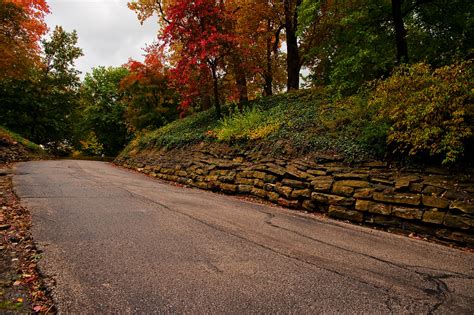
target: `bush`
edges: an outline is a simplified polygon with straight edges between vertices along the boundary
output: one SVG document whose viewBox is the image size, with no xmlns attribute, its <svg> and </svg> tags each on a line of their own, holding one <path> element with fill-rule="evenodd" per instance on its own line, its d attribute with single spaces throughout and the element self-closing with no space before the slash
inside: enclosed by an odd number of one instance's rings
<svg viewBox="0 0 474 315">
<path fill-rule="evenodd" d="M 433 70 L 427 65 L 422 63 L 400 67 L 387 79 L 378 83 L 369 100 L 369 104 L 378 110 L 378 117 L 380 121 L 388 121 L 391 126 L 387 139 L 388 143 L 393 146 L 395 152 L 401 152 L 412 156 L 425 154 L 440 157 L 444 165 L 456 162 L 463 154 L 466 143 L 473 140 L 473 132 L 472 127 L 474 114 L 473 105 L 473 92 L 472 87 L 473 79 L 472 60 L 461 63 L 448 66 Z"/>
<path fill-rule="evenodd" d="M 90 132 L 85 140 L 80 141 L 81 147 L 81 152 L 87 155 L 93 156 L 97 156 L 101 155 L 104 151 L 103 145 L 100 143 L 95 133 L 94 132 Z"/>
<path fill-rule="evenodd" d="M 255 140 L 264 138 L 278 129 L 280 124 L 275 117 L 270 116 L 268 113 L 256 106 L 244 110 L 241 112 L 236 112 L 224 117 L 219 123 L 218 127 L 213 130 L 218 140 L 225 142 L 230 142 L 236 140 Z"/>
</svg>

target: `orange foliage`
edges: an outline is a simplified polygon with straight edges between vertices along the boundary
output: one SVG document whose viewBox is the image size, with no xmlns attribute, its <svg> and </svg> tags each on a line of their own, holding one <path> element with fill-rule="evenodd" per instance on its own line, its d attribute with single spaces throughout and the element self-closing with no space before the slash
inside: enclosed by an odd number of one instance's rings
<svg viewBox="0 0 474 315">
<path fill-rule="evenodd" d="M 2 22 L 2 27 L 0 31 L 0 78 L 20 77 L 25 74 L 32 65 L 39 63 L 40 43 L 40 39 L 47 31 L 47 26 L 44 21 L 44 17 L 49 12 L 49 8 L 45 0 L 0 0 L 1 7 L 0 11 Z"/>
</svg>

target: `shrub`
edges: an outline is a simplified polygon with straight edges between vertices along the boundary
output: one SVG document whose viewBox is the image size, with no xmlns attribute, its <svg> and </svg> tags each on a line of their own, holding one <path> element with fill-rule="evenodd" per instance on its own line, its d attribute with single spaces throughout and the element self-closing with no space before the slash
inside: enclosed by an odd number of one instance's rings
<svg viewBox="0 0 474 315">
<path fill-rule="evenodd" d="M 395 152 L 407 153 L 412 156 L 427 153 L 433 156 L 440 156 L 443 164 L 455 163 L 463 154 L 465 145 L 468 141 L 472 141 L 473 132 L 472 128 L 473 118 L 473 92 L 472 87 L 473 79 L 472 60 L 448 66 L 433 70 L 427 65 L 422 63 L 400 67 L 388 79 L 379 82 L 372 94 L 368 104 L 378 109 L 378 118 L 382 121 L 388 120 L 391 125 L 387 140 L 389 144 L 393 146 Z"/>
<path fill-rule="evenodd" d="M 268 113 L 256 106 L 245 109 L 241 112 L 235 112 L 223 118 L 214 130 L 218 140 L 221 141 L 228 142 L 236 140 L 255 140 L 264 138 L 279 128 L 279 122 L 275 121 L 277 117 L 273 117 Z"/>
<path fill-rule="evenodd" d="M 97 156 L 101 154 L 102 154 L 104 149 L 102 144 L 99 141 L 95 133 L 94 132 L 90 132 L 85 140 L 80 141 L 81 147 L 81 152 L 82 152 L 86 155 Z"/>
</svg>

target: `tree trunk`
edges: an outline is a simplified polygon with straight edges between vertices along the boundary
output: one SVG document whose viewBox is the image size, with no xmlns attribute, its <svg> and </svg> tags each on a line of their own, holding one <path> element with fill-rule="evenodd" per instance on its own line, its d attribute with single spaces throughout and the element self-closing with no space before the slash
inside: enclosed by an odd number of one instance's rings
<svg viewBox="0 0 474 315">
<path fill-rule="evenodd" d="M 297 7 L 301 4 L 301 0 L 296 0 L 296 3 L 292 6 L 293 0 L 284 0 L 285 22 L 286 37 L 287 51 L 287 73 L 288 77 L 287 84 L 287 90 L 299 89 L 299 74 L 301 66 L 300 64 L 299 51 L 296 33 L 297 29 Z"/>
<path fill-rule="evenodd" d="M 217 66 L 215 62 L 212 62 L 211 65 L 211 69 L 213 81 L 213 85 L 214 99 L 215 103 L 214 103 L 216 110 L 216 112 L 219 118 L 222 117 L 221 109 L 220 104 L 219 98 L 218 83 L 217 70 Z"/>
<path fill-rule="evenodd" d="M 403 0 L 392 0 L 392 16 L 394 25 L 396 46 L 397 50 L 397 62 L 399 63 L 408 62 L 409 58 L 408 53 L 408 49 L 406 39 L 406 32 L 403 19 L 402 10 L 402 6 Z"/>
<path fill-rule="evenodd" d="M 247 80 L 246 75 L 242 67 L 242 61 L 240 56 L 236 54 L 232 54 L 232 65 L 239 96 L 239 102 L 238 106 L 240 111 L 244 110 L 243 109 L 243 103 L 248 102 L 248 97 Z"/>
<path fill-rule="evenodd" d="M 264 95 L 266 96 L 270 96 L 274 93 L 272 93 L 273 78 L 272 59 L 271 57 L 272 50 L 272 46 L 271 39 L 269 36 L 266 41 L 266 68 L 264 72 Z M 271 24 L 270 20 L 268 20 L 267 27 L 268 32 L 272 31 L 271 30 Z"/>
<path fill-rule="evenodd" d="M 211 99 L 210 95 L 206 91 L 203 96 L 203 99 L 201 105 L 201 110 L 204 111 L 210 108 L 211 106 Z"/>
</svg>

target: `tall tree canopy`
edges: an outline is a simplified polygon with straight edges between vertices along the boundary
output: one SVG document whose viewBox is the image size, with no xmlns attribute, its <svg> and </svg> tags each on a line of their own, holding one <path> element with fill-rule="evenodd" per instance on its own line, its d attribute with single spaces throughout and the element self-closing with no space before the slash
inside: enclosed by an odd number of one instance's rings
<svg viewBox="0 0 474 315">
<path fill-rule="evenodd" d="M 177 111 L 178 97 L 176 92 L 170 83 L 170 75 L 168 70 L 154 53 L 149 53 L 146 57 L 144 63 L 138 62 L 134 60 L 130 60 L 126 66 L 130 73 L 120 81 L 120 88 L 122 92 L 122 101 L 125 105 L 125 118 L 128 129 L 132 132 L 139 131 L 145 129 L 154 129 L 162 126 L 170 122 L 178 117 Z"/>
<path fill-rule="evenodd" d="M 30 69 L 27 77 L 21 78 L 11 77 L 0 81 L 0 100 L 2 104 L 2 110 L 0 114 L 0 121 L 7 127 L 38 143 L 54 147 L 59 143 L 71 139 L 73 127 L 72 115 L 77 102 L 77 93 L 79 85 L 78 73 L 74 66 L 75 60 L 82 55 L 82 50 L 77 47 L 77 35 L 74 31 L 69 33 L 56 26 L 50 38 L 42 41 L 43 51 L 40 64 Z"/>
<path fill-rule="evenodd" d="M 473 48 L 474 5 L 470 1 L 420 0 L 395 0 L 373 1 L 359 0 L 343 2 L 331 0 L 303 0 L 299 10 L 300 17 L 299 34 L 304 47 L 303 64 L 309 68 L 314 83 L 334 83 L 342 91 L 354 92 L 362 82 L 383 76 L 387 76 L 396 65 L 401 63 L 425 61 L 436 66 L 448 64 L 459 58 L 465 58 Z"/>
<path fill-rule="evenodd" d="M 119 88 L 120 83 L 129 73 L 127 69 L 123 67 L 97 67 L 92 70 L 92 73 L 87 73 L 84 79 L 81 90 L 81 98 L 80 111 L 81 119 L 79 120 L 80 140 L 86 140 L 90 133 L 93 132 L 102 146 L 104 153 L 108 155 L 115 155 L 124 147 L 127 142 L 129 134 L 124 120 L 125 106 L 121 100 L 123 94 Z"/>
<path fill-rule="evenodd" d="M 44 19 L 45 14 L 49 13 L 49 8 L 44 0 L 31 0 L 27 1 L 11 0 L 0 0 L 0 79 L 25 76 L 31 67 L 38 64 L 39 60 L 40 46 L 40 38 L 46 33 L 47 29 Z"/>
</svg>

